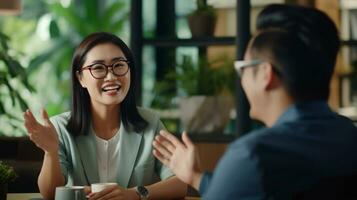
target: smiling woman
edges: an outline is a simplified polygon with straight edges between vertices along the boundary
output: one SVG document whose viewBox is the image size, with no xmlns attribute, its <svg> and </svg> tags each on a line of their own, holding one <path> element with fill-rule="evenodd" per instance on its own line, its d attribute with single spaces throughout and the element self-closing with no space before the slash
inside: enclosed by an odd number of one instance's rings
<svg viewBox="0 0 357 200">
<path fill-rule="evenodd" d="M 66 185 L 80 185 L 89 186 L 93 183 L 104 182 L 114 182 L 119 184 L 115 187 L 96 193 L 89 193 L 90 199 L 96 199 L 106 196 L 117 197 L 121 196 L 127 199 L 151 198 L 155 199 L 184 197 L 186 193 L 186 185 L 177 179 L 170 170 L 164 166 L 152 155 L 152 142 L 157 133 L 164 128 L 157 114 L 149 110 L 137 107 L 135 100 L 135 68 L 131 51 L 123 41 L 113 34 L 102 32 L 89 35 L 80 43 L 74 54 L 72 62 L 72 108 L 70 112 L 60 114 L 49 119 L 45 110 L 41 113 L 45 124 L 40 124 L 34 117 L 31 111 L 24 112 L 25 124 L 31 140 L 45 152 L 43 164 L 38 182 L 41 194 L 47 199 L 53 199 L 56 187 Z M 147 192 L 141 194 L 142 189 Z"/>
</svg>

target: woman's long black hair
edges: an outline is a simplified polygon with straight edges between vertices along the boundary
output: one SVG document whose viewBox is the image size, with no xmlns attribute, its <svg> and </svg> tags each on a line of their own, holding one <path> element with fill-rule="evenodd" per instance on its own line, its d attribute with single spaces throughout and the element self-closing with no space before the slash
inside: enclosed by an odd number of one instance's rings
<svg viewBox="0 0 357 200">
<path fill-rule="evenodd" d="M 72 136 L 84 135 L 88 134 L 88 130 L 91 122 L 91 118 L 90 97 L 86 88 L 83 88 L 78 80 L 77 73 L 82 67 L 85 61 L 87 53 L 94 47 L 100 44 L 109 43 L 116 45 L 120 48 L 129 62 L 128 63 L 130 68 L 129 72 L 131 77 L 129 90 L 120 107 L 121 117 L 125 129 L 137 132 L 140 132 L 148 126 L 148 122 L 144 120 L 138 112 L 135 97 L 135 83 L 136 71 L 132 53 L 126 44 L 118 37 L 112 34 L 104 32 L 99 32 L 97 33 L 93 33 L 86 37 L 80 44 L 75 51 L 72 61 L 72 72 L 71 76 L 72 80 L 72 100 L 71 115 L 67 125 L 67 129 Z"/>
</svg>

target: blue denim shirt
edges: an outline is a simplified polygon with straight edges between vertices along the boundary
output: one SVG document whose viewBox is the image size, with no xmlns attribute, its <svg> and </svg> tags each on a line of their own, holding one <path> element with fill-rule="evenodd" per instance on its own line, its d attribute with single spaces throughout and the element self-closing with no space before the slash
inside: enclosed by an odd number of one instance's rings
<svg viewBox="0 0 357 200">
<path fill-rule="evenodd" d="M 357 172 L 357 129 L 350 120 L 331 111 L 325 102 L 306 102 L 291 106 L 286 110 L 272 127 L 253 131 L 232 143 L 218 164 L 213 174 L 205 173 L 202 178 L 199 191 L 205 200 L 234 199 L 251 200 L 270 199 L 291 199 L 292 195 L 307 189 L 322 178 L 333 176 L 340 176 L 352 174 Z"/>
</svg>

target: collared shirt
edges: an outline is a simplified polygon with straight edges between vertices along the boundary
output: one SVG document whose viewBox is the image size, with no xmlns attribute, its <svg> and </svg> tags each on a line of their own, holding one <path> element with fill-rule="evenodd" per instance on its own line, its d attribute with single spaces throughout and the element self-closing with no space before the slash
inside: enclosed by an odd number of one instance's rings
<svg viewBox="0 0 357 200">
<path fill-rule="evenodd" d="M 357 129 L 350 120 L 331 111 L 325 102 L 307 102 L 293 105 L 286 110 L 272 127 L 256 130 L 238 139 L 232 143 L 218 164 L 213 174 L 205 173 L 201 179 L 200 192 L 204 200 L 235 199 L 246 200 L 275 199 L 291 199 L 295 194 L 306 190 L 321 179 L 333 176 L 345 176 L 357 173 Z"/>
<path fill-rule="evenodd" d="M 96 141 L 96 152 L 98 164 L 98 170 L 99 180 L 101 183 L 112 182 L 116 182 L 117 177 L 117 173 L 119 169 L 119 142 L 120 138 L 119 129 L 116 134 L 111 138 L 108 140 L 103 139 L 95 135 Z"/>
</svg>

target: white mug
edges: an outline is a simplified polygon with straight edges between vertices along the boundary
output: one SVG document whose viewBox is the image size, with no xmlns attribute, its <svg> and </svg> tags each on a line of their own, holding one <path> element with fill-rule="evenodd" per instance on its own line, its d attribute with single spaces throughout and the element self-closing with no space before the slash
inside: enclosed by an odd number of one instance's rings
<svg viewBox="0 0 357 200">
<path fill-rule="evenodd" d="M 85 192 L 83 186 L 62 186 L 60 187 L 56 187 L 55 194 L 55 200 L 65 200 L 63 199 L 70 200 L 85 200 L 86 198 Z"/>
<path fill-rule="evenodd" d="M 117 185 L 119 184 L 115 183 L 94 183 L 92 184 L 91 185 L 91 192 L 94 193 L 99 192 L 110 186 Z"/>
</svg>

